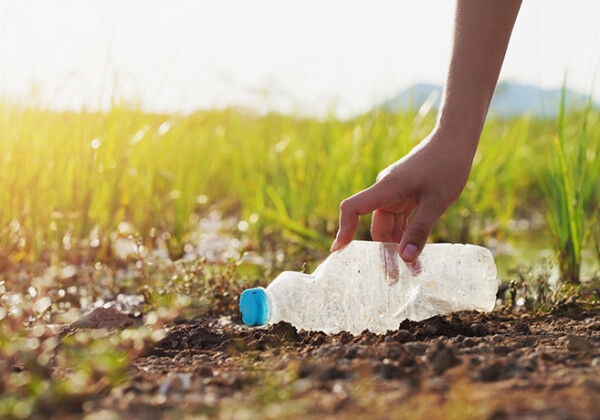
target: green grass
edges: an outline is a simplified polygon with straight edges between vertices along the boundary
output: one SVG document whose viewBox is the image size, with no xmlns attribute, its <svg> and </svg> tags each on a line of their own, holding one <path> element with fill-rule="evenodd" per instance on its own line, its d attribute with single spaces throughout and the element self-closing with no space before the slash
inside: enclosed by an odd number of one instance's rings
<svg viewBox="0 0 600 420">
<path fill-rule="evenodd" d="M 571 283 L 579 283 L 582 253 L 593 233 L 600 209 L 598 198 L 600 163 L 600 143 L 598 139 L 598 131 L 597 115 L 591 113 L 591 98 L 578 124 L 568 125 L 564 111 L 565 87 L 563 91 L 556 135 L 552 134 L 546 157 L 547 165 L 542 170 L 540 179 L 548 205 L 547 219 L 550 232 L 556 249 L 561 273 L 564 279 Z"/>
<path fill-rule="evenodd" d="M 108 112 L 56 112 L 40 109 L 23 109 L 0 102 L 0 238 L 1 260 L 68 258 L 76 249 L 90 249 L 91 258 L 111 259 L 111 241 L 120 222 L 129 222 L 144 245 L 151 247 L 158 236 L 168 231 L 171 254 L 177 256 L 201 213 L 212 206 L 252 222 L 249 229 L 256 234 L 272 233 L 321 250 L 327 249 L 337 228 L 338 207 L 341 200 L 371 184 L 380 170 L 404 155 L 430 132 L 435 123 L 434 115 L 370 113 L 349 120 L 302 118 L 273 114 L 260 116 L 248 111 L 230 109 L 183 115 L 151 114 L 117 105 Z M 554 197 L 567 197 L 582 213 L 593 214 L 598 202 L 598 150 L 600 146 L 599 112 L 589 109 L 582 113 L 561 114 L 558 122 L 525 117 L 506 120 L 492 119 L 487 122 L 465 192 L 441 219 L 433 233 L 433 240 L 484 243 L 488 235 L 506 236 L 515 218 L 529 218 L 533 213 L 568 207 L 554 202 Z M 552 236 L 578 238 L 587 228 L 567 212 L 569 223 L 549 217 Z M 562 181 L 558 165 L 562 162 L 582 172 L 568 175 Z M 368 237 L 368 216 L 362 223 L 358 236 Z M 581 238 L 571 245 L 578 256 L 581 251 Z M 563 239 L 556 245 L 565 259 Z M 547 195 L 540 189 L 539 173 Z M 551 138 L 558 139 L 550 149 Z"/>
</svg>

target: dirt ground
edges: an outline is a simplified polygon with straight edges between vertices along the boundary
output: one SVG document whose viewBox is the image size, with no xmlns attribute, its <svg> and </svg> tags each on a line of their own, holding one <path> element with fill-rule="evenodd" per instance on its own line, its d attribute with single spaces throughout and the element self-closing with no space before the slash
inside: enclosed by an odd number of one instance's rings
<svg viewBox="0 0 600 420">
<path fill-rule="evenodd" d="M 164 418 L 257 418 L 367 418 L 372 419 L 403 418 L 444 419 L 448 418 L 521 419 L 537 418 L 574 419 L 600 418 L 600 313 L 581 310 L 535 316 L 498 311 L 487 314 L 465 312 L 418 322 L 404 321 L 397 330 L 379 336 L 366 331 L 357 336 L 346 333 L 327 335 L 320 332 L 299 331 L 285 323 L 258 328 L 249 328 L 230 318 L 190 320 L 170 326 L 167 337 L 137 360 L 132 368 L 133 380 L 125 387 L 114 389 L 103 401 L 104 410 L 95 414 L 99 417 Z"/>
</svg>

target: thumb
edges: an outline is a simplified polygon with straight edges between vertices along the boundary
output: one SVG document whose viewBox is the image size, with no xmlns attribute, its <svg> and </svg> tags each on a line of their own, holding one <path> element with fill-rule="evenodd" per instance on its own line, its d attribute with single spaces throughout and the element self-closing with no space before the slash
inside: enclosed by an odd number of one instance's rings
<svg viewBox="0 0 600 420">
<path fill-rule="evenodd" d="M 439 216 L 428 206 L 421 204 L 416 210 L 402 238 L 400 246 L 400 255 L 403 260 L 408 263 L 414 263 L 422 251 L 433 228 Z"/>
</svg>

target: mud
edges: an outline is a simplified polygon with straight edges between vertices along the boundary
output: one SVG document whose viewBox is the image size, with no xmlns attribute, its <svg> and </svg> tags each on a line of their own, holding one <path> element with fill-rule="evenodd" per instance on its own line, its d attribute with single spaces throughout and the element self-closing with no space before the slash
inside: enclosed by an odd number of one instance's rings
<svg viewBox="0 0 600 420">
<path fill-rule="evenodd" d="M 269 418 L 304 418 L 309 417 L 342 418 L 446 418 L 450 417 L 502 419 L 507 418 L 600 418 L 596 402 L 600 394 L 600 314 L 586 311 L 574 314 L 530 316 L 499 312 L 488 314 L 466 312 L 419 322 L 405 321 L 394 331 L 379 336 L 366 331 L 356 336 L 346 333 L 327 335 L 320 332 L 299 331 L 285 323 L 251 329 L 230 318 L 193 320 L 172 325 L 164 339 L 136 361 L 132 369 L 132 379 L 127 387 L 115 389 L 105 400 L 105 406 L 131 417 L 161 418 L 193 413 L 210 417 L 234 418 L 258 415 Z"/>
</svg>

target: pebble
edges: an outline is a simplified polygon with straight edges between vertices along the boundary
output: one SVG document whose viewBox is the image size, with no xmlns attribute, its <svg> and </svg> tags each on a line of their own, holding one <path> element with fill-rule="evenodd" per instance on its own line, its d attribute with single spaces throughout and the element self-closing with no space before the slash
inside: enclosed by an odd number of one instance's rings
<svg viewBox="0 0 600 420">
<path fill-rule="evenodd" d="M 472 338 L 468 337 L 470 338 L 466 338 L 462 341 L 462 345 L 466 347 L 472 347 L 476 345 L 476 341 Z"/>
<path fill-rule="evenodd" d="M 159 394 L 167 396 L 170 392 L 184 392 L 190 387 L 191 383 L 191 378 L 190 374 L 186 373 L 177 373 L 175 374 L 171 374 L 159 385 Z"/>
<path fill-rule="evenodd" d="M 490 382 L 498 380 L 501 376 L 503 371 L 504 371 L 505 367 L 504 363 L 500 360 L 496 360 L 492 362 L 485 365 L 481 367 L 478 374 L 479 378 L 483 381 Z"/>
<path fill-rule="evenodd" d="M 382 359 L 386 358 L 393 359 L 397 359 L 402 356 L 407 354 L 407 352 L 402 345 L 398 344 L 386 344 L 379 347 L 379 357 Z"/>
<path fill-rule="evenodd" d="M 564 341 L 568 350 L 574 352 L 581 352 L 588 351 L 593 349 L 593 344 L 588 340 L 580 336 L 570 334 L 560 340 Z"/>
<path fill-rule="evenodd" d="M 478 337 L 486 336 L 490 334 L 488 327 L 482 324 L 476 323 L 472 323 L 469 328 L 470 328 L 471 332 L 474 336 L 480 336 Z"/>
<path fill-rule="evenodd" d="M 502 335 L 496 334 L 491 337 L 491 342 L 495 343 L 497 344 L 502 342 L 503 340 L 504 342 L 504 337 Z"/>
<path fill-rule="evenodd" d="M 514 326 L 514 330 L 519 333 L 524 334 L 530 334 L 532 333 L 529 327 L 526 323 L 518 323 Z"/>
<path fill-rule="evenodd" d="M 424 355 L 428 348 L 428 346 L 424 344 L 420 343 L 408 343 L 403 346 L 409 351 L 409 352 L 415 356 L 420 356 Z"/>
<path fill-rule="evenodd" d="M 348 376 L 346 372 L 334 366 L 327 366 L 316 375 L 316 379 L 323 381 L 335 380 L 340 379 L 344 379 Z"/>
<path fill-rule="evenodd" d="M 395 332 L 390 336 L 388 336 L 383 340 L 386 342 L 396 341 L 402 343 L 413 341 L 414 341 L 415 338 L 413 334 L 408 331 L 404 330 L 399 330 Z"/>
<path fill-rule="evenodd" d="M 433 324 L 430 324 L 426 326 L 424 330 L 425 334 L 430 337 L 433 337 L 439 334 L 439 330 L 438 326 Z"/>
<path fill-rule="evenodd" d="M 511 352 L 512 351 L 512 347 L 503 345 L 493 346 L 493 353 L 498 354 L 505 355 Z"/>
<path fill-rule="evenodd" d="M 71 327 L 78 328 L 83 328 L 100 329 L 102 328 L 111 330 L 116 329 L 124 329 L 134 324 L 133 319 L 113 307 L 104 308 L 102 307 L 97 307 L 90 312 L 84 315 L 76 321 L 71 324 Z"/>
<path fill-rule="evenodd" d="M 384 379 L 391 379 L 400 378 L 404 376 L 404 369 L 401 367 L 394 364 L 388 363 L 382 363 L 377 365 L 376 365 L 374 369 L 374 373 L 378 374 Z"/>
<path fill-rule="evenodd" d="M 456 356 L 453 350 L 449 347 L 448 347 L 440 341 L 435 344 L 426 354 L 426 358 L 432 366 L 435 375 L 440 375 L 446 370 L 451 367 L 458 365 L 460 361 Z"/>
</svg>

